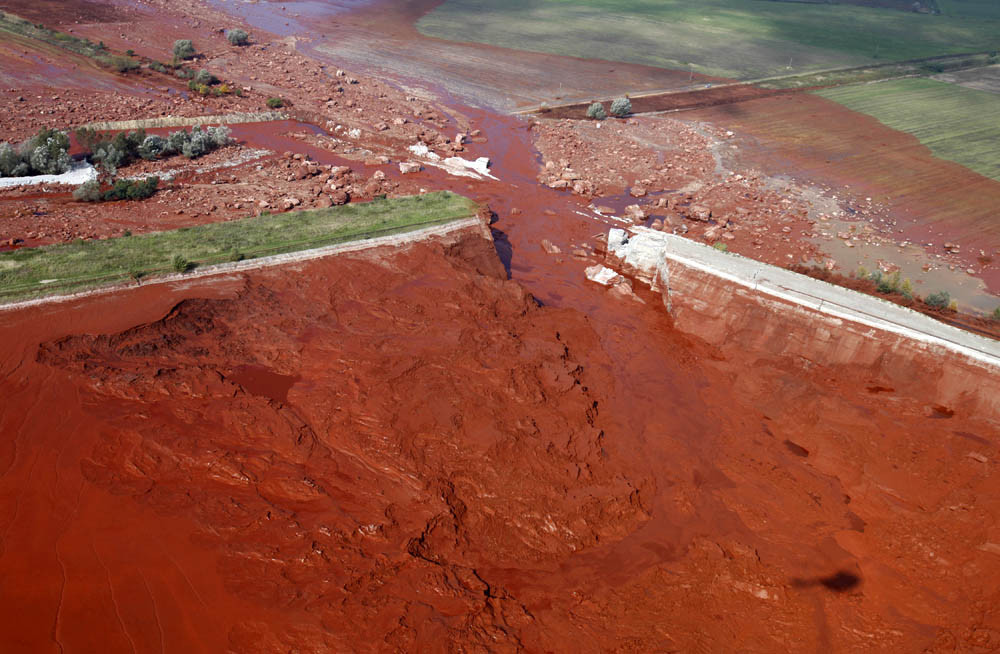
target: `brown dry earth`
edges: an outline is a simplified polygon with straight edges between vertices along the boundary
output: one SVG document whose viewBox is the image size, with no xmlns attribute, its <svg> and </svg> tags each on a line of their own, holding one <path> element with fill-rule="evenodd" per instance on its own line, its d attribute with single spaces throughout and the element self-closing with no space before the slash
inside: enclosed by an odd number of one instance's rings
<svg viewBox="0 0 1000 654">
<path fill-rule="evenodd" d="M 986 178 L 960 165 L 936 158 L 913 136 L 893 130 L 869 117 L 808 93 L 685 112 L 685 117 L 721 124 L 748 137 L 741 154 L 742 161 L 769 174 L 788 174 L 793 171 L 796 178 L 826 185 L 860 205 L 867 196 L 888 209 L 897 237 L 925 245 L 935 254 L 947 254 L 984 281 L 992 293 L 1000 293 L 1000 223 L 996 219 L 996 210 L 1000 203 L 1000 182 Z M 957 253 L 945 252 L 944 243 L 958 244 Z"/>
<path fill-rule="evenodd" d="M 421 187 L 456 189 L 490 205 L 498 214 L 489 239 L 480 229 L 392 251 L 379 250 L 200 281 L 144 286 L 109 295 L 0 314 L 0 598 L 0 631 L 7 651 L 642 651 L 990 652 L 1000 648 L 1000 544 L 997 467 L 1000 406 L 980 392 L 994 374 L 931 355 L 901 360 L 872 340 L 863 359 L 833 364 L 810 351 L 810 326 L 751 311 L 729 337 L 709 343 L 676 331 L 656 295 L 610 292 L 584 281 L 583 269 L 596 261 L 594 237 L 614 222 L 580 216 L 594 191 L 612 196 L 595 202 L 647 205 L 665 189 L 662 217 L 699 232 L 716 226 L 687 216 L 698 201 L 732 210 L 733 246 L 753 249 L 758 235 L 770 257 L 806 254 L 800 203 L 774 198 L 758 176 L 715 178 L 719 160 L 703 146 L 729 137 L 692 124 L 636 120 L 599 136 L 553 122 L 530 125 L 484 111 L 450 107 L 365 77 L 352 85 L 284 42 L 262 41 L 255 49 L 219 55 L 235 80 L 281 88 L 325 135 L 294 124 L 275 131 L 249 126 L 238 137 L 277 154 L 231 170 L 182 176 L 175 192 L 138 205 L 136 227 L 193 222 L 220 219 L 319 185 L 315 203 L 350 185 L 402 192 Z M 500 182 L 455 180 L 436 170 L 399 176 L 400 149 L 420 139 L 439 152 L 491 157 Z M 555 182 L 569 169 L 594 186 L 579 193 L 539 187 L 539 162 L 544 181 Z M 218 205 L 212 214 L 167 199 L 186 193 L 184 202 Z M 614 155 L 612 167 L 586 154 L 597 146 Z M 455 144 L 455 131 L 476 132 L 468 145 Z M 337 124 L 364 130 L 360 138 L 345 137 Z"/>
</svg>

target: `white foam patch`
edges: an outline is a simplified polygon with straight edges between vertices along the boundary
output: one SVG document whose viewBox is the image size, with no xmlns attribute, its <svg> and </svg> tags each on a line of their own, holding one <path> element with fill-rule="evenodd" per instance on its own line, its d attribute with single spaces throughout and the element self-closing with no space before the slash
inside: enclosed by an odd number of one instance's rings
<svg viewBox="0 0 1000 654">
<path fill-rule="evenodd" d="M 72 163 L 69 171 L 59 175 L 42 175 L 18 177 L 0 177 L 0 188 L 7 188 L 26 185 L 51 184 L 61 184 L 79 186 L 86 182 L 97 179 L 98 175 L 96 169 L 89 163 L 81 161 Z"/>
</svg>

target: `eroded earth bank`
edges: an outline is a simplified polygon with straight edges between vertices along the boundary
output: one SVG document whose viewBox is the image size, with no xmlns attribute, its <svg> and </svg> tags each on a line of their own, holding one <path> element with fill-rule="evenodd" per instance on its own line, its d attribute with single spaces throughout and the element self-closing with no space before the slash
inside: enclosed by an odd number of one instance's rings
<svg viewBox="0 0 1000 654">
<path fill-rule="evenodd" d="M 629 151 L 601 177 L 582 141 L 597 135 L 554 123 L 536 125 L 483 111 L 437 105 L 366 78 L 309 109 L 341 125 L 387 121 L 359 139 L 282 126 L 281 139 L 258 126 L 243 132 L 248 146 L 287 148 L 331 167 L 354 154 L 348 187 L 359 199 L 447 186 L 488 205 L 494 213 L 474 228 L 398 246 L 216 277 L 137 286 L 109 294 L 0 312 L 0 626 L 5 652 L 633 651 L 990 652 L 1000 647 L 1000 544 L 997 434 L 1000 427 L 996 371 L 935 353 L 915 353 L 847 328 L 855 356 L 829 357 L 830 326 L 762 307 L 706 282 L 691 304 L 713 318 L 713 330 L 698 331 L 695 311 L 676 326 L 659 293 L 597 286 L 584 279 L 613 220 L 587 205 L 638 206 L 637 220 L 690 225 L 699 236 L 714 226 L 683 216 L 701 201 L 733 213 L 724 228 L 733 247 L 779 263 L 812 256 L 805 203 L 783 197 L 760 175 L 726 173 L 709 185 L 697 181 L 720 165 L 704 142 L 726 142 L 725 131 L 644 119 L 621 124 L 615 146 Z M 329 196 L 336 174 L 298 171 L 303 160 L 274 154 L 249 173 L 255 189 L 277 184 L 283 193 L 247 202 L 241 177 L 179 190 L 133 229 L 191 224 L 190 201 L 232 193 L 207 220 L 223 220 L 294 191 L 309 206 Z M 497 180 L 453 178 L 434 168 L 403 177 L 378 157 L 399 161 L 416 138 L 444 153 L 491 157 Z M 650 197 L 630 192 L 644 186 L 678 191 Z M 450 139 L 459 128 L 471 135 L 465 146 Z"/>
</svg>

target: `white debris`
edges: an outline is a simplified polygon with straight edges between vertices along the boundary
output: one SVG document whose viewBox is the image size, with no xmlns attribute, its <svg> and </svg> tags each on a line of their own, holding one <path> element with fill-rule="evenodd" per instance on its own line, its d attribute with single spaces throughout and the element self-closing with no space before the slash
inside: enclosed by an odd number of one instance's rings
<svg viewBox="0 0 1000 654">
<path fill-rule="evenodd" d="M 423 157 L 435 161 L 440 160 L 440 156 L 430 150 L 426 144 L 418 143 L 419 144 L 412 145 L 408 148 L 410 152 L 419 157 Z"/>
<path fill-rule="evenodd" d="M 440 168 L 452 175 L 480 179 L 487 177 L 494 180 L 498 179 L 489 172 L 490 162 L 489 157 L 481 157 L 473 161 L 468 160 L 458 157 L 449 157 L 443 160 L 438 154 L 430 150 L 426 144 L 419 143 L 408 147 L 408 150 L 416 156 L 423 158 L 426 164 Z"/>
<path fill-rule="evenodd" d="M 74 162 L 68 172 L 58 175 L 42 175 L 19 177 L 0 177 L 0 188 L 5 188 L 25 185 L 52 184 L 81 185 L 86 182 L 97 179 L 98 175 L 96 169 L 90 164 L 86 162 Z"/>
<path fill-rule="evenodd" d="M 480 178 L 487 177 L 495 180 L 498 179 L 489 172 L 490 159 L 486 157 L 477 158 L 474 162 L 458 157 L 449 157 L 443 161 L 441 167 L 453 175 Z"/>
<path fill-rule="evenodd" d="M 602 265 L 598 264 L 586 268 L 584 272 L 587 279 L 604 286 L 610 286 L 615 278 L 619 276 L 617 272 Z"/>
</svg>

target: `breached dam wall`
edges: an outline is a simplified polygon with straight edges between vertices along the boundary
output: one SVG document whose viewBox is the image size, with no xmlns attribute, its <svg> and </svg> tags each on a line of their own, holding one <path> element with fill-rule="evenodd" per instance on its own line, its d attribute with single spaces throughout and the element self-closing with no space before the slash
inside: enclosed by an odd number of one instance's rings
<svg viewBox="0 0 1000 654">
<path fill-rule="evenodd" d="M 806 365 L 861 366 L 870 370 L 873 376 L 905 387 L 917 380 L 922 384 L 933 384 L 938 403 L 972 405 L 992 411 L 1000 410 L 1000 343 L 944 324 L 918 312 L 867 295 L 716 249 L 677 236 L 638 227 L 625 230 L 612 228 L 608 237 L 608 265 L 646 284 L 661 295 L 676 328 L 718 346 L 732 346 L 764 356 L 795 356 Z"/>
</svg>

